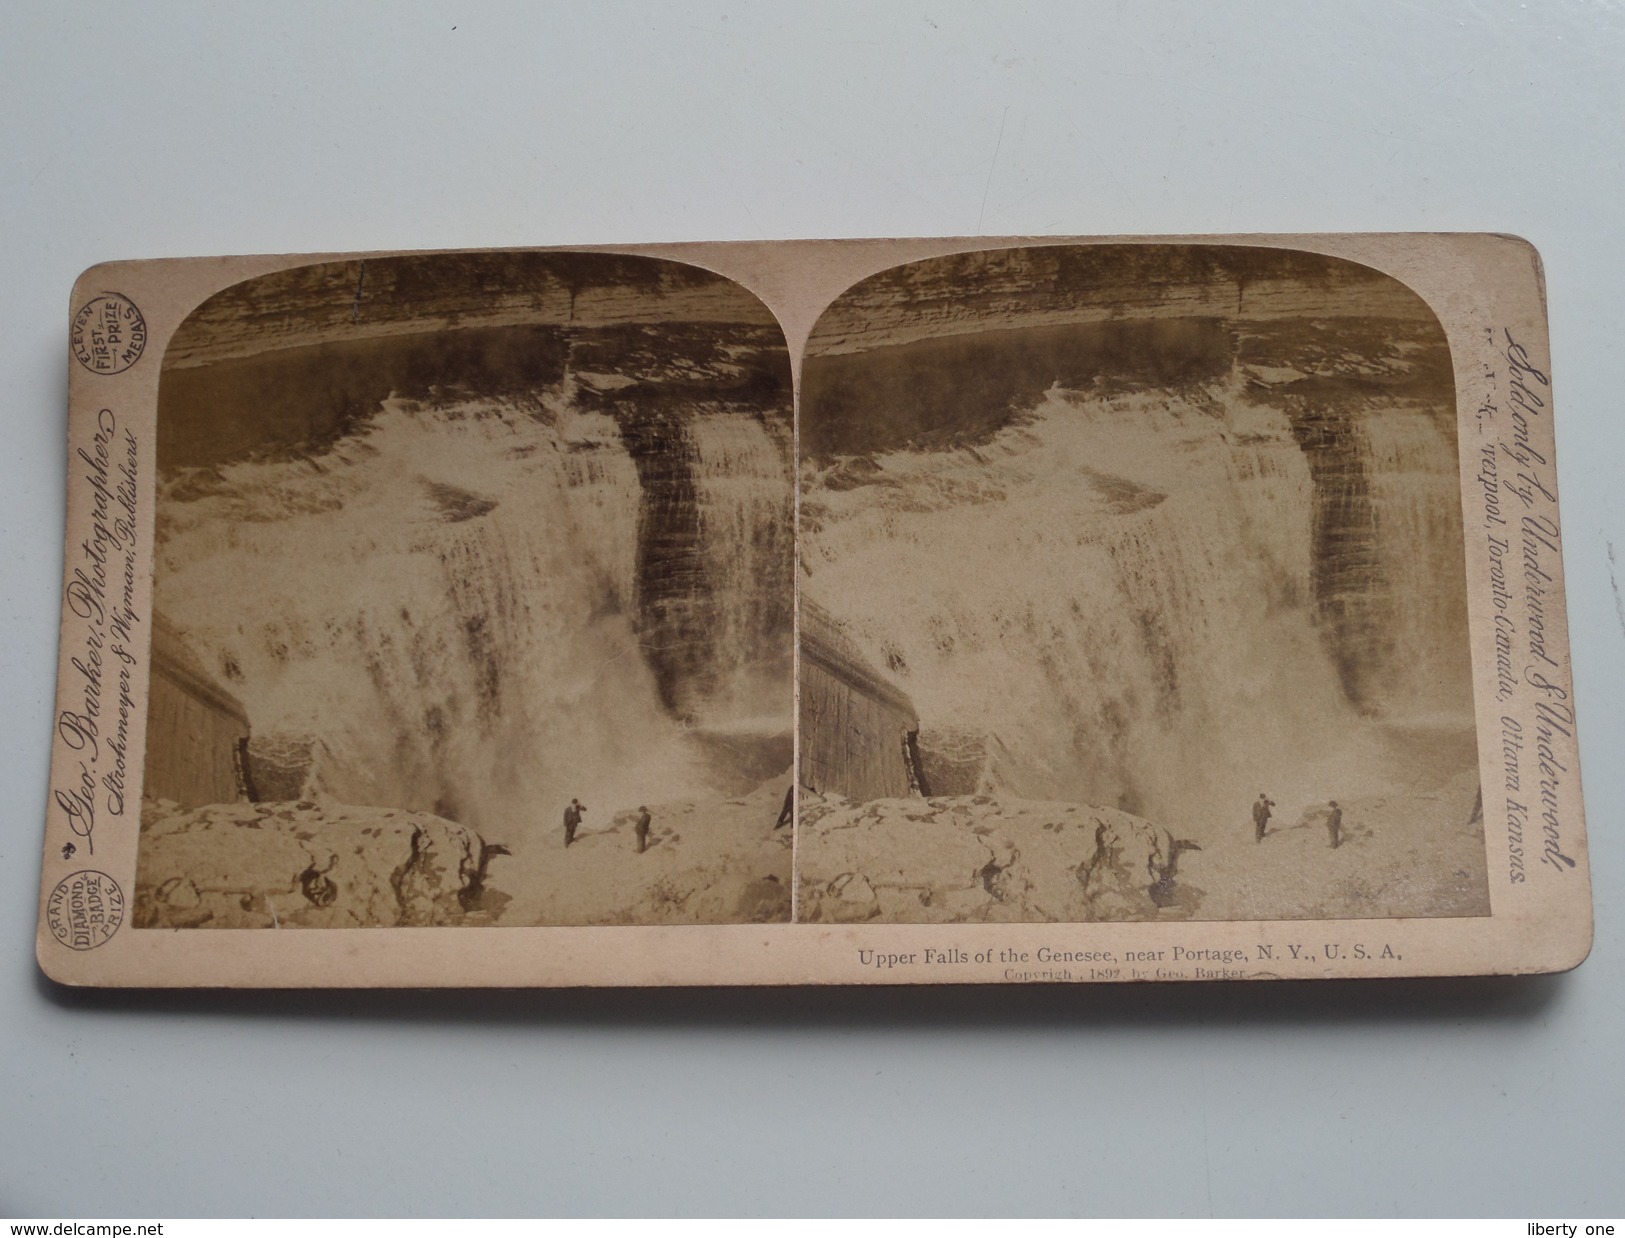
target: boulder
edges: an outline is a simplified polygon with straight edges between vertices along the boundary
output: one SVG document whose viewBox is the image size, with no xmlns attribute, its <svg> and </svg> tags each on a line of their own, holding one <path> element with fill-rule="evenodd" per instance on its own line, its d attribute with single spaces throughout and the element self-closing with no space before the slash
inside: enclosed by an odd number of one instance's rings
<svg viewBox="0 0 1625 1238">
<path fill-rule="evenodd" d="M 466 827 L 427 813 L 303 801 L 219 804 L 186 811 L 170 801 L 148 800 L 143 804 L 142 835 L 138 858 L 134 918 L 137 927 L 374 927 L 490 924 L 508 897 L 487 881 L 492 860 L 507 854 Z"/>
<path fill-rule="evenodd" d="M 799 854 L 800 918 L 808 922 L 876 922 L 915 923 L 1133 921 L 1188 918 L 1199 908 L 1204 891 L 1184 879 L 1182 865 L 1199 879 L 1201 857 L 1184 853 L 1199 850 L 1152 823 L 1120 811 L 1067 803 L 997 799 L 986 795 L 878 800 L 857 804 L 836 796 L 806 794 L 802 800 Z"/>
</svg>

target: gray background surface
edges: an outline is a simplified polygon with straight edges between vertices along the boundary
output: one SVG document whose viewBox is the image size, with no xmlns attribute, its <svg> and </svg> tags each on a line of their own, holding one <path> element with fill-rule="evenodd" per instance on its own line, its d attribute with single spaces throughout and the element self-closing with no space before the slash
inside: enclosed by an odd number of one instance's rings
<svg viewBox="0 0 1625 1238">
<path fill-rule="evenodd" d="M 1613 577 L 1624 574 L 1625 261 L 1620 122 L 1625 116 L 1625 11 L 1617 3 L 1081 4 L 982 6 L 914 1 L 876 5 L 291 5 L 240 13 L 209 5 L 8 6 L 0 28 L 0 370 L 5 375 L 0 767 L 0 1215 L 806 1213 L 1622 1215 L 1621 1177 L 1624 732 L 1625 612 Z M 62 560 L 67 297 L 76 273 L 100 259 L 222 253 L 827 236 L 1438 229 L 1515 231 L 1541 247 L 1549 282 L 1566 558 L 1598 920 L 1594 956 L 1571 976 L 1531 981 L 940 991 L 177 995 L 73 994 L 39 978 L 32 957 Z"/>
</svg>

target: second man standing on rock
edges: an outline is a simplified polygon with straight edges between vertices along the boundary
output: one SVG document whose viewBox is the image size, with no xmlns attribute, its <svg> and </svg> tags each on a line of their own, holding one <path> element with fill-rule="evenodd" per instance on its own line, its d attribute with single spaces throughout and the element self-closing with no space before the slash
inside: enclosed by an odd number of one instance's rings
<svg viewBox="0 0 1625 1238">
<path fill-rule="evenodd" d="M 577 799 L 572 799 L 564 814 L 565 844 L 566 848 L 572 844 L 583 815 L 586 810 Z"/>
<path fill-rule="evenodd" d="M 639 806 L 639 816 L 635 824 L 635 831 L 638 843 L 637 850 L 641 854 L 645 851 L 651 823 L 651 815 L 646 806 Z"/>
<path fill-rule="evenodd" d="M 1261 791 L 1257 800 L 1253 806 L 1252 814 L 1255 825 L 1255 842 L 1261 842 L 1267 833 L 1268 822 L 1271 816 L 1275 801 L 1270 800 L 1265 793 Z"/>
</svg>

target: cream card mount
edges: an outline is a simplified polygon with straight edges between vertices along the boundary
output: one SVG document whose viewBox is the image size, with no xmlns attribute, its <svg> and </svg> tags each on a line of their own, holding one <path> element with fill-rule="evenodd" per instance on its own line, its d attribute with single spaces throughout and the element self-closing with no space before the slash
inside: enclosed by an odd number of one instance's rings
<svg viewBox="0 0 1625 1238">
<path fill-rule="evenodd" d="M 1544 287 L 1534 248 L 1504 235 L 1403 234 L 817 241 L 155 260 L 92 267 L 71 297 L 67 561 L 37 955 L 57 981 L 100 986 L 511 986 L 1097 982 L 1541 973 L 1574 967 L 1591 945 L 1591 906 L 1566 619 Z"/>
</svg>

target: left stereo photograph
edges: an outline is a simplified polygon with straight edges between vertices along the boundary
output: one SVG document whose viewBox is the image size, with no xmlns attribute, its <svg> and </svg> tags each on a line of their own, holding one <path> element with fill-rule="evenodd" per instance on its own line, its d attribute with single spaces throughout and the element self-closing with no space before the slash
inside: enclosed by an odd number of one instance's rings
<svg viewBox="0 0 1625 1238">
<path fill-rule="evenodd" d="M 788 351 L 773 315 L 739 284 L 688 265 L 631 255 L 535 254 L 389 256 L 296 267 L 236 283 L 204 301 L 174 330 L 158 366 L 149 690 L 140 818 L 131 925 L 191 929 L 771 922 L 790 918 L 791 829 L 774 827 L 792 779 L 792 410 Z"/>
</svg>

